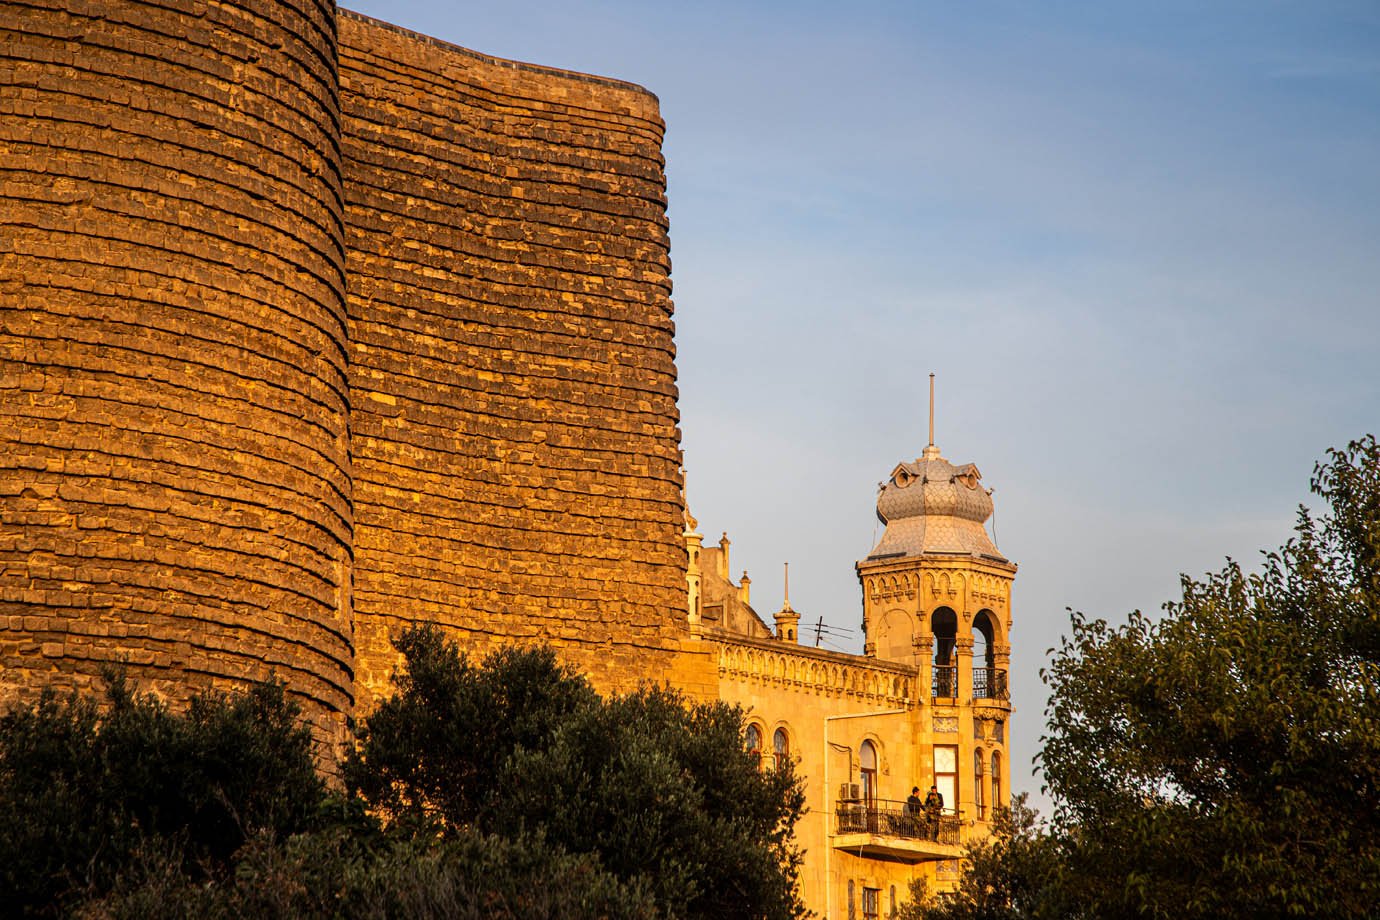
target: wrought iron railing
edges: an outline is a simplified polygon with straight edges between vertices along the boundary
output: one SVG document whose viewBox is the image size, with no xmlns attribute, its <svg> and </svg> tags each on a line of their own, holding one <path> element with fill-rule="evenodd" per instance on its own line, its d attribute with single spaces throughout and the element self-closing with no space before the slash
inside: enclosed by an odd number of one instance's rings
<svg viewBox="0 0 1380 920">
<path fill-rule="evenodd" d="M 973 669 L 973 697 L 979 699 L 991 699 L 1004 700 L 1009 699 L 1007 673 L 1005 669 L 983 667 Z"/>
<path fill-rule="evenodd" d="M 863 833 L 920 840 L 927 840 L 950 845 L 957 845 L 959 841 L 959 819 L 954 808 L 945 808 L 936 813 L 928 812 L 923 808 L 918 811 L 909 810 L 904 802 L 885 800 L 862 801 L 858 800 L 839 800 L 836 811 L 838 834 Z"/>
<path fill-rule="evenodd" d="M 938 698 L 956 698 L 958 694 L 957 669 L 955 666 L 945 666 L 937 665 L 933 667 L 932 686 L 932 696 Z"/>
</svg>

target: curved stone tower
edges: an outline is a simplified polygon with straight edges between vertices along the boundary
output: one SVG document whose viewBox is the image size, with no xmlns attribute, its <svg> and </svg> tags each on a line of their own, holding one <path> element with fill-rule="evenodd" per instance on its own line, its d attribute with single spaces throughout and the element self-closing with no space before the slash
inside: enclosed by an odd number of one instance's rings
<svg viewBox="0 0 1380 920">
<path fill-rule="evenodd" d="M 125 662 L 139 686 L 175 700 L 196 689 L 279 675 L 327 741 L 338 734 L 353 702 L 349 567 L 352 526 L 336 19 L 329 0 L 248 0 L 238 4 L 73 3 L 35 0 L 6 10 L 0 27 L 0 289 L 0 702 L 31 696 L 43 685 L 87 686 L 105 663 Z"/>
<path fill-rule="evenodd" d="M 398 658 L 389 641 L 411 621 L 437 623 L 474 655 L 513 642 L 547 642 L 605 691 L 629 691 L 643 681 L 675 680 L 683 687 L 713 679 L 712 666 L 701 654 L 704 678 L 694 678 L 681 651 L 686 572 L 661 120 L 656 97 L 634 84 L 494 58 L 345 11 L 340 17 L 355 494 L 355 609 L 358 695 L 362 707 L 385 692 Z"/>
</svg>

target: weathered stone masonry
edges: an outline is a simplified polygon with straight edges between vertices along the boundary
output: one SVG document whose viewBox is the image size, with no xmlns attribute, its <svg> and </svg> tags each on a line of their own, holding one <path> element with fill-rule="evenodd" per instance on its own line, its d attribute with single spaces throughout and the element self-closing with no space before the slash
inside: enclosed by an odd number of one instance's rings
<svg viewBox="0 0 1380 920">
<path fill-rule="evenodd" d="M 684 586 L 676 397 L 660 122 L 654 97 L 633 85 L 492 59 L 344 13 L 341 19 L 356 522 L 356 634 L 361 688 L 380 690 L 392 665 L 386 637 L 406 618 L 419 617 L 451 627 L 477 645 L 539 635 L 559 640 L 566 655 L 606 686 L 627 689 L 643 678 L 663 677 L 679 630 Z"/>
<path fill-rule="evenodd" d="M 338 737 L 345 715 L 383 686 L 394 662 L 386 637 L 409 620 L 441 622 L 477 649 L 508 638 L 545 637 L 608 690 L 668 676 L 680 658 L 684 580 L 671 314 L 659 118 L 654 96 L 627 84 L 492 59 L 306 0 L 60 3 L 37 0 L 0 7 L 0 700 L 26 698 L 45 685 L 87 686 L 104 662 L 125 661 L 137 682 L 176 701 L 193 689 L 279 674 L 305 706 L 324 739 Z"/>
</svg>

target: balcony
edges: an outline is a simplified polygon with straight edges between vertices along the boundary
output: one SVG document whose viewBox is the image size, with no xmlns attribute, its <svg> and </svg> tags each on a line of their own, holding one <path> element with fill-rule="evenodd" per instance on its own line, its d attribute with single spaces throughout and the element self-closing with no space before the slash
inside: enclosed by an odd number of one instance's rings
<svg viewBox="0 0 1380 920">
<path fill-rule="evenodd" d="M 932 697 L 937 698 L 947 698 L 952 699 L 958 697 L 957 667 L 936 665 L 933 669 L 932 682 Z"/>
<path fill-rule="evenodd" d="M 929 860 L 955 859 L 960 856 L 960 820 L 954 809 L 945 809 L 932 820 L 924 813 L 907 813 L 904 802 L 886 800 L 860 801 L 840 798 L 836 808 L 836 832 L 831 844 L 837 849 L 860 855 L 916 863 Z"/>
<path fill-rule="evenodd" d="M 1009 696 L 1007 672 L 1004 668 L 973 668 L 973 695 L 975 699 L 1008 700 Z"/>
</svg>

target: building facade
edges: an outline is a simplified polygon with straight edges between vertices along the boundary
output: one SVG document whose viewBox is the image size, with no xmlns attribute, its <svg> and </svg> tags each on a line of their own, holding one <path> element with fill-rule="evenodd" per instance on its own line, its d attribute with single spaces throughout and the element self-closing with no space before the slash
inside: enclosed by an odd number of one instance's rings
<svg viewBox="0 0 1380 920">
<path fill-rule="evenodd" d="M 796 829 L 805 860 L 801 880 L 804 901 L 827 920 L 888 918 L 909 895 L 912 880 L 924 880 L 928 892 L 950 891 L 957 881 L 964 844 L 989 834 L 995 810 L 1009 795 L 1008 724 L 1012 711 L 1008 690 L 1012 584 L 1017 566 L 999 553 L 983 526 L 994 508 L 975 465 L 951 465 L 931 444 L 915 462 L 898 464 L 880 490 L 876 511 L 886 528 L 876 547 L 856 567 L 863 595 L 864 654 L 851 656 L 800 643 L 799 614 L 786 598 L 771 627 L 750 606 L 750 579 L 732 582 L 728 538 L 706 547 L 693 517 L 687 516 L 688 618 L 693 634 L 710 647 L 719 667 L 719 698 L 745 706 L 749 715 L 748 748 L 759 752 L 765 770 L 789 760 L 803 779 L 809 810 Z M 943 798 L 941 807 L 926 807 L 931 786 Z"/>
</svg>

